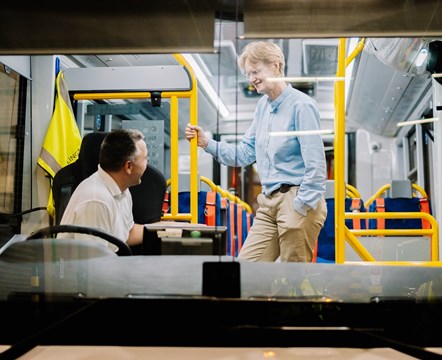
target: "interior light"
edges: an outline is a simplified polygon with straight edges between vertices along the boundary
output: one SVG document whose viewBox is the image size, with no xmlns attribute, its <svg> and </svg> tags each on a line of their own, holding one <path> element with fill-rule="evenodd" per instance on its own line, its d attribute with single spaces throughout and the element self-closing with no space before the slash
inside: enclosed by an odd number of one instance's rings
<svg viewBox="0 0 442 360">
<path fill-rule="evenodd" d="M 415 63 L 416 67 L 419 67 L 423 65 L 428 55 L 428 50 L 425 48 L 422 48 L 417 56 Z"/>
<path fill-rule="evenodd" d="M 222 117 L 229 117 L 229 112 L 227 108 L 218 95 L 201 68 L 195 60 L 191 54 L 183 54 L 183 56 L 187 61 L 193 70 L 197 79 L 199 84 L 203 89 L 207 96 L 217 109 Z"/>
<path fill-rule="evenodd" d="M 334 129 L 327 129 L 323 130 L 314 130 L 296 131 L 292 131 L 274 132 L 270 132 L 269 135 L 278 137 L 285 136 L 300 136 L 305 135 L 330 134 L 334 133 Z"/>
<path fill-rule="evenodd" d="M 345 77 L 328 76 L 324 76 L 320 77 L 280 77 L 274 78 L 272 77 L 266 78 L 267 81 L 272 82 L 284 81 L 289 82 L 324 82 L 341 81 L 345 81 Z"/>
<path fill-rule="evenodd" d="M 426 123 L 435 122 L 439 120 L 439 118 L 425 118 L 427 119 L 423 119 L 408 121 L 396 123 L 398 127 L 412 125 Z"/>
</svg>

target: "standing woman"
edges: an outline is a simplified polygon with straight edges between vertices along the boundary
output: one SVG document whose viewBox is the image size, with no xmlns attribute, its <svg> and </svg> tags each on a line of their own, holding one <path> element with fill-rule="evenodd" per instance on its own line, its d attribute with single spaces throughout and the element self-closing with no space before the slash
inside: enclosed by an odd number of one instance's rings
<svg viewBox="0 0 442 360">
<path fill-rule="evenodd" d="M 263 191 L 256 197 L 259 207 L 245 242 L 238 257 L 250 261 L 275 261 L 279 257 L 282 262 L 310 262 L 319 233 L 324 223 L 327 213 L 324 197 L 326 178 L 326 165 L 323 141 L 319 134 L 281 137 L 270 136 L 270 132 L 301 131 L 320 130 L 320 121 L 317 103 L 307 95 L 295 89 L 283 80 L 274 79 L 284 77 L 285 60 L 281 48 L 272 42 L 257 41 L 249 43 L 244 49 L 237 62 L 248 80 L 262 96 L 258 101 L 252 124 L 238 144 L 231 144 L 216 141 L 207 137 L 201 127 L 188 124 L 185 133 L 189 141 L 197 136 L 198 145 L 211 154 L 221 163 L 228 166 L 246 166 L 256 162 Z"/>
</svg>

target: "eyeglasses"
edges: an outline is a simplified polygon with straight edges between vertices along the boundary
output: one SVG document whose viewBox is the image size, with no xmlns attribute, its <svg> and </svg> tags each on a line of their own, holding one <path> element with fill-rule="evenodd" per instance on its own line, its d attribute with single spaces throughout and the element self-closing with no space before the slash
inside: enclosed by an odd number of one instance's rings
<svg viewBox="0 0 442 360">
<path fill-rule="evenodd" d="M 253 77 L 255 78 L 260 74 L 263 69 L 263 68 L 259 69 L 258 69 L 254 71 L 244 73 L 245 78 L 248 80 L 249 80 Z"/>
</svg>

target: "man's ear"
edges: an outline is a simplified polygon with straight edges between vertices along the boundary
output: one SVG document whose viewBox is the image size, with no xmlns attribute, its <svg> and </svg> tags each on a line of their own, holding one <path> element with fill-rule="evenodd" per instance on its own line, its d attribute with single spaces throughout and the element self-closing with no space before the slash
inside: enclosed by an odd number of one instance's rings
<svg viewBox="0 0 442 360">
<path fill-rule="evenodd" d="M 129 174 L 132 172 L 133 163 L 129 160 L 127 160 L 124 164 L 123 169 L 124 167 L 125 172 Z"/>
<path fill-rule="evenodd" d="M 281 64 L 279 62 L 275 61 L 273 64 L 274 67 L 278 73 L 280 72 Z"/>
</svg>

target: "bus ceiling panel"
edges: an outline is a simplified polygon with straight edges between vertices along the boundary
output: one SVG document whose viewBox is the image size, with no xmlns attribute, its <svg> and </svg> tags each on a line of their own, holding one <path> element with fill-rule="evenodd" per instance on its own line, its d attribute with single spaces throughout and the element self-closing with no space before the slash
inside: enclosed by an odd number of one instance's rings
<svg viewBox="0 0 442 360">
<path fill-rule="evenodd" d="M 191 90 L 191 80 L 187 71 L 182 65 L 167 65 L 163 66 L 142 66 L 75 68 L 66 69 L 64 73 L 66 84 L 70 92 L 120 92 L 165 91 L 187 91 Z"/>
<path fill-rule="evenodd" d="M 360 1 L 348 0 L 320 0 L 316 1 L 294 0 L 272 0 L 270 5 L 269 0 L 244 0 L 244 32 L 245 38 L 288 38 L 343 37 L 366 36 L 376 37 L 401 36 L 442 36 L 442 5 L 439 0 L 421 0 L 417 1 L 395 0 L 384 1 L 380 0 L 364 0 Z"/>
<path fill-rule="evenodd" d="M 55 1 L 31 2 L 25 6 L 20 2 L 9 1 L 1 5 L 0 12 L 1 21 L 0 28 L 0 54 L 11 55 L 42 54 L 157 53 L 195 52 L 213 52 L 214 47 L 213 43 L 217 0 L 170 0 L 166 2 L 129 0 L 123 2 L 111 0 L 106 2 L 79 0 L 66 6 Z"/>
<path fill-rule="evenodd" d="M 363 128 L 373 133 L 389 137 L 395 137 L 399 130 L 396 123 L 409 120 L 411 116 L 422 116 L 418 112 L 419 106 L 430 90 L 431 76 L 427 71 L 421 74 L 411 72 L 404 68 L 399 68 L 381 60 L 373 54 L 364 50 L 353 71 L 353 82 L 349 94 L 347 112 L 347 123 L 358 128 Z M 426 108 L 422 108 L 422 113 Z"/>
</svg>

